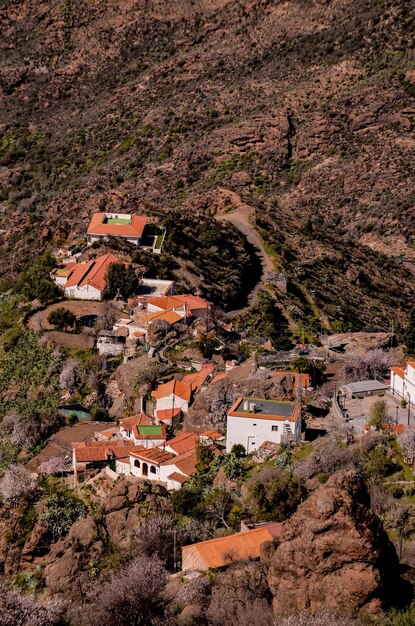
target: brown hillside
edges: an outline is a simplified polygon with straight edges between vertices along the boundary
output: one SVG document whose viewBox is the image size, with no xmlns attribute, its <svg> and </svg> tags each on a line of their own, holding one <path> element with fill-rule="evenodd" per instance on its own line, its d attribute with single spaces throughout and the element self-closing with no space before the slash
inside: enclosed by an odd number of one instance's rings
<svg viewBox="0 0 415 626">
<path fill-rule="evenodd" d="M 403 0 L 302 0 L 283 2 L 276 0 L 99 0 L 5 0 L 0 9 L 0 201 L 5 213 L 2 223 L 0 270 L 17 272 L 42 247 L 71 240 L 83 233 L 90 213 L 98 208 L 137 209 L 162 218 L 174 208 L 171 220 L 186 232 L 179 244 L 167 241 L 166 259 L 175 259 L 174 272 L 187 288 L 208 284 L 215 300 L 226 303 L 227 267 L 231 268 L 231 299 L 237 297 L 237 284 L 247 278 L 251 254 L 235 231 L 208 218 L 217 203 L 218 189 L 229 189 L 254 208 L 257 227 L 276 254 L 279 267 L 289 275 L 291 287 L 282 305 L 317 326 L 319 317 L 338 322 L 338 329 L 375 327 L 386 329 L 391 318 L 404 320 L 414 295 L 414 245 L 415 203 L 412 171 L 414 143 L 415 65 L 412 44 L 415 8 Z M 223 236 L 207 236 L 188 250 L 185 243 L 199 223 L 208 224 L 208 231 L 223 229 Z"/>
</svg>

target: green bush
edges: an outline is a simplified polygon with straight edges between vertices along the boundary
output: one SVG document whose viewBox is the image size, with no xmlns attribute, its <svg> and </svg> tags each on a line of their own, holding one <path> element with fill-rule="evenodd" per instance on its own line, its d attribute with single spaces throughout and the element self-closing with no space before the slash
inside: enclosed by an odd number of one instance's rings
<svg viewBox="0 0 415 626">
<path fill-rule="evenodd" d="M 55 327 L 58 331 L 66 331 L 70 326 L 71 328 L 75 327 L 77 319 L 75 315 L 69 310 L 63 307 L 60 307 L 51 311 L 48 317 L 48 322 Z"/>
<path fill-rule="evenodd" d="M 40 519 L 43 524 L 53 532 L 55 536 L 61 536 L 66 535 L 72 525 L 80 519 L 86 518 L 88 510 L 84 503 L 73 495 L 69 495 L 65 493 L 56 493 L 48 497 L 45 503 L 46 509 L 41 515 Z"/>
</svg>

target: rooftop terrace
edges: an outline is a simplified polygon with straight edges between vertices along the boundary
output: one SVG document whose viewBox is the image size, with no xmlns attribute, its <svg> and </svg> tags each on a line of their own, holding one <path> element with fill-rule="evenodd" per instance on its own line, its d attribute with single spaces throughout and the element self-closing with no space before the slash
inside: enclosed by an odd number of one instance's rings
<svg viewBox="0 0 415 626">
<path fill-rule="evenodd" d="M 287 418 L 293 417 L 298 403 L 286 401 L 267 400 L 256 398 L 240 398 L 233 406 L 229 413 L 243 416 L 254 415 L 261 416 L 261 414 L 265 416 L 273 416 Z"/>
</svg>

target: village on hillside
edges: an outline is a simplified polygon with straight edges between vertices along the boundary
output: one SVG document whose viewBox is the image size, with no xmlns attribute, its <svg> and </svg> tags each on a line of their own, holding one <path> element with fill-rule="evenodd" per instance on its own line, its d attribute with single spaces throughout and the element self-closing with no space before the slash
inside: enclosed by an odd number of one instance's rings
<svg viewBox="0 0 415 626">
<path fill-rule="evenodd" d="M 30 317 L 29 326 L 62 346 L 74 345 L 97 352 L 105 367 L 116 371 L 107 388 L 109 409 L 102 412 L 108 422 L 93 422 L 95 396 L 82 398 L 63 384 L 59 412 L 71 421 L 92 426 L 76 440 L 77 426 L 73 428 L 73 436 L 61 449 L 61 472 L 72 487 L 87 482 L 104 470 L 115 480 L 122 476 L 141 480 L 173 490 L 179 489 L 196 473 L 200 446 L 207 447 L 214 457 L 223 457 L 239 449 L 259 463 L 273 457 L 281 446 L 298 445 L 312 437 L 320 436 L 333 427 L 331 419 L 340 419 L 357 437 L 378 427 L 370 423 L 371 405 L 380 397 L 385 398 L 393 419 L 385 421 L 384 428 L 400 434 L 410 422 L 410 415 L 415 405 L 414 362 L 387 370 L 382 363 L 375 376 L 332 387 L 329 398 L 317 392 L 324 379 L 322 374 L 329 364 L 342 361 L 348 343 L 359 339 L 351 334 L 344 341 L 321 337 L 321 347 L 300 344 L 289 352 L 276 354 L 274 363 L 268 345 L 260 358 L 240 356 L 248 343 L 228 318 L 198 293 L 176 293 L 174 280 L 146 277 L 146 268 L 133 266 L 127 254 L 93 254 L 94 248 L 116 239 L 126 240 L 135 246 L 160 254 L 166 231 L 156 224 L 150 225 L 144 216 L 116 213 L 98 213 L 93 215 L 87 229 L 86 247 L 82 253 L 61 249 L 56 252 L 56 264 L 49 277 L 61 289 L 62 299 Z M 56 462 L 56 440 L 30 461 L 30 467 L 38 471 Z M 211 415 L 213 402 L 207 403 L 207 415 L 200 417 L 203 396 L 217 396 L 219 419 Z M 307 404 L 318 398 L 320 420 L 307 412 Z M 129 370 L 129 388 L 118 384 L 116 374 Z"/>
<path fill-rule="evenodd" d="M 281 348 L 278 337 L 271 339 L 255 330 L 263 319 L 246 322 L 255 307 L 255 298 L 267 297 L 257 293 L 243 312 L 223 311 L 198 291 L 184 290 L 161 267 L 161 275 L 147 269 L 153 255 L 160 255 L 167 229 L 141 215 L 118 213 L 97 213 L 92 216 L 82 244 L 55 250 L 39 279 L 45 280 L 54 297 L 46 304 L 34 302 L 23 320 L 31 341 L 40 342 L 51 358 L 60 358 L 59 390 L 55 408 L 60 424 L 24 462 L 26 470 L 60 494 L 70 494 L 84 502 L 87 496 L 95 506 L 105 498 L 119 498 L 124 506 L 131 489 L 162 502 L 168 497 L 184 520 L 201 516 L 201 501 L 218 528 L 207 537 L 200 533 L 180 544 L 181 555 L 174 558 L 173 572 L 201 572 L 229 567 L 229 563 L 262 558 L 263 545 L 277 545 L 282 535 L 286 516 L 280 508 L 296 509 L 306 488 L 292 472 L 292 463 L 308 464 L 321 446 L 367 445 L 370 450 L 381 437 L 394 441 L 413 429 L 415 402 L 415 362 L 406 358 L 393 332 L 310 333 L 306 325 L 292 333 L 298 339 Z M 266 491 L 281 470 L 292 482 L 267 503 Z M 322 456 L 309 476 L 323 483 L 328 480 L 331 469 Z M 290 288 L 286 277 L 279 273 L 267 272 L 265 279 L 283 294 Z M 237 502 L 255 497 L 257 503 L 249 514 Z M 128 537 L 134 527 L 125 518 L 122 532 Z M 55 580 L 53 566 L 45 581 Z M 145 257 L 134 256 L 134 250 L 145 251 Z M 406 452 L 405 463 L 415 461 Z M 274 313 L 270 304 L 268 315 L 272 321 Z M 61 532 L 53 522 L 53 533 Z M 240 487 L 245 480 L 250 488 Z"/>
</svg>

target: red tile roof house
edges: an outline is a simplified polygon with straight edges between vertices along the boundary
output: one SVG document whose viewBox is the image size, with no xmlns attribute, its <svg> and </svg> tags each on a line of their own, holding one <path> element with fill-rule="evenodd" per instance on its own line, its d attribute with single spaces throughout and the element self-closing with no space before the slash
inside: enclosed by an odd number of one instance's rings
<svg viewBox="0 0 415 626">
<path fill-rule="evenodd" d="M 83 441 L 81 442 L 72 442 L 71 444 L 73 451 L 73 469 L 76 479 L 79 479 L 78 473 L 82 473 L 80 478 L 85 478 L 85 474 L 88 470 L 99 469 L 109 466 L 115 470 L 115 461 L 119 459 L 128 457 L 130 450 L 134 448 L 133 442 L 127 441 Z"/>
<path fill-rule="evenodd" d="M 281 535 L 283 523 L 272 522 L 253 529 L 237 533 L 230 535 L 185 546 L 182 547 L 182 571 L 206 571 L 212 568 L 226 567 L 235 562 L 242 560 L 254 558 L 259 558 L 261 544 L 267 541 L 272 541 Z"/>
<path fill-rule="evenodd" d="M 129 474 L 136 477 L 162 484 L 169 490 L 180 488 L 196 470 L 197 456 L 196 449 L 200 441 L 207 445 L 212 445 L 213 442 L 222 436 L 215 431 L 207 431 L 198 435 L 191 433 L 181 433 L 160 447 L 146 448 L 140 445 L 129 451 L 129 467 L 126 459 L 120 459 L 116 464 L 117 473 Z"/>
<path fill-rule="evenodd" d="M 88 244 L 108 239 L 108 237 L 119 237 L 139 246 L 148 217 L 136 215 L 117 213 L 95 213 L 91 219 L 87 232 Z"/>
<path fill-rule="evenodd" d="M 158 425 L 154 424 L 153 418 L 142 413 L 135 416 L 126 418 L 120 420 L 120 432 L 121 436 L 133 442 L 135 446 L 140 445 L 146 449 L 164 446 L 166 439 L 166 428 L 163 422 Z"/>
<path fill-rule="evenodd" d="M 210 307 L 209 303 L 200 297 L 190 294 L 183 295 L 175 295 L 150 299 L 147 303 L 147 308 L 149 313 L 157 313 L 171 311 L 183 318 L 193 317 L 198 318 L 206 318 Z"/>
<path fill-rule="evenodd" d="M 102 300 L 106 286 L 105 281 L 105 275 L 111 263 L 119 263 L 120 259 L 111 254 L 107 254 L 90 261 L 68 265 L 64 268 L 58 268 L 51 273 L 51 277 L 55 282 L 63 287 L 65 296 L 69 298 L 88 300 Z"/>
<path fill-rule="evenodd" d="M 155 410 L 156 423 L 162 422 L 167 425 L 174 425 L 179 422 L 182 413 L 187 413 L 192 394 L 192 388 L 190 384 L 187 384 L 176 379 L 174 379 L 166 383 L 160 385 L 151 394 L 156 401 Z"/>
</svg>

